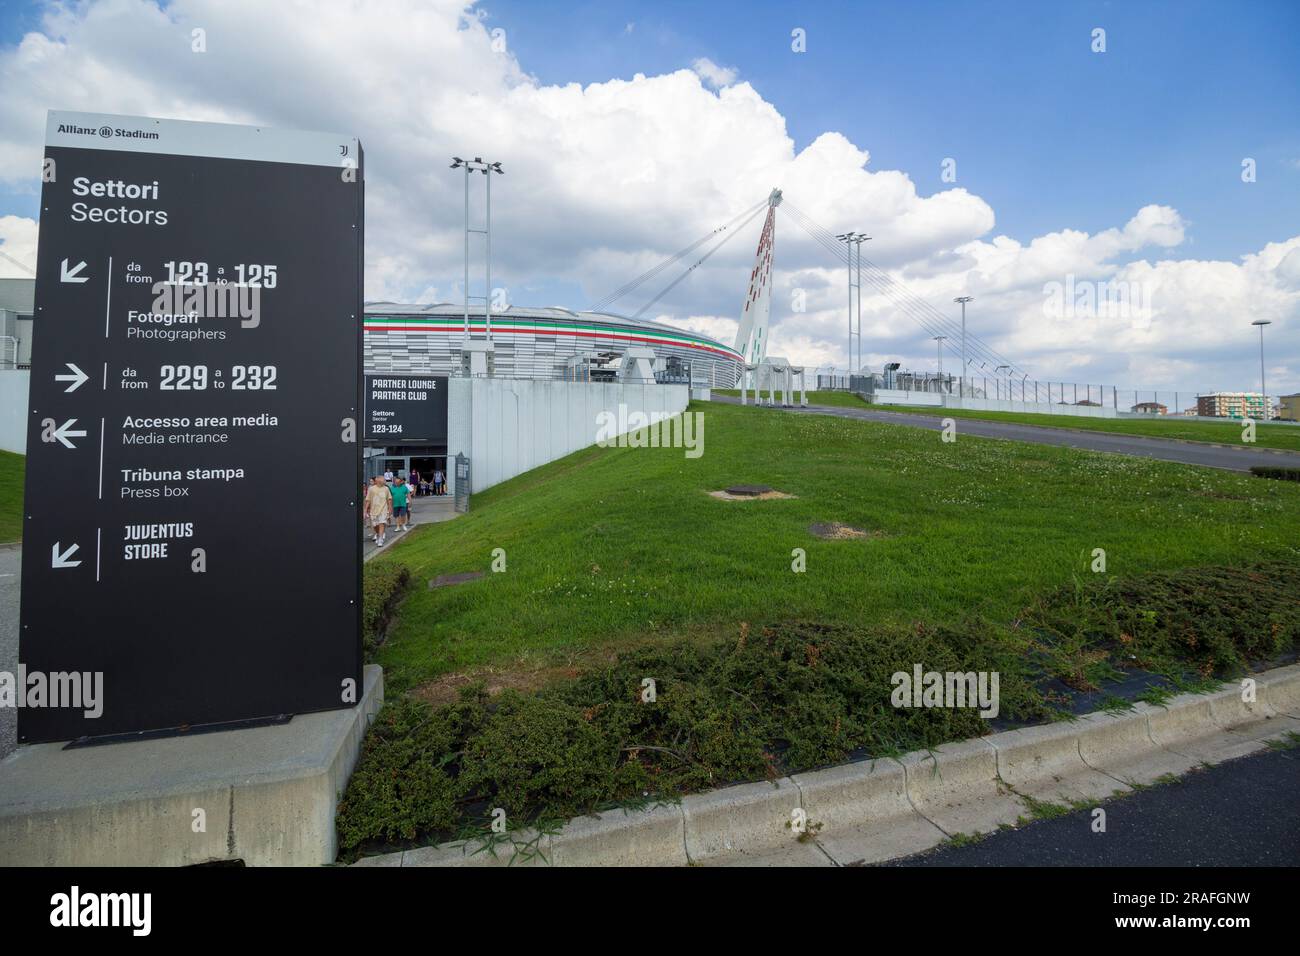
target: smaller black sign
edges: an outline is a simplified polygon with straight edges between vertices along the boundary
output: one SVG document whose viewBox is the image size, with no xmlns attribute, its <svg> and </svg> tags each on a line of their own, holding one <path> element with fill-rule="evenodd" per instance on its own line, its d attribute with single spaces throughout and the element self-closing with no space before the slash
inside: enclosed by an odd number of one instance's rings
<svg viewBox="0 0 1300 956">
<path fill-rule="evenodd" d="M 385 445 L 445 445 L 447 440 L 448 420 L 447 376 L 365 375 L 365 438 L 367 442 Z"/>
</svg>

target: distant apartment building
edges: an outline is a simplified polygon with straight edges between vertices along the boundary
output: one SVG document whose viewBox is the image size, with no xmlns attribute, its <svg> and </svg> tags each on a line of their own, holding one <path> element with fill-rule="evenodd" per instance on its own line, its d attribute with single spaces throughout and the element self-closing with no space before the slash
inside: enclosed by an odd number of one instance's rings
<svg viewBox="0 0 1300 956">
<path fill-rule="evenodd" d="M 1266 416 L 1265 397 L 1259 393 L 1231 392 L 1219 392 L 1197 397 L 1197 411 L 1200 416 L 1240 419 L 1249 418 L 1262 421 Z"/>
<path fill-rule="evenodd" d="M 1300 393 L 1293 394 L 1280 397 L 1280 405 L 1279 418 L 1284 420 L 1293 421 L 1300 421 Z"/>
<path fill-rule="evenodd" d="M 1164 415 L 1168 415 L 1168 409 L 1166 405 L 1152 401 L 1150 402 L 1141 402 L 1132 406 L 1130 411 L 1134 413 Z"/>
</svg>

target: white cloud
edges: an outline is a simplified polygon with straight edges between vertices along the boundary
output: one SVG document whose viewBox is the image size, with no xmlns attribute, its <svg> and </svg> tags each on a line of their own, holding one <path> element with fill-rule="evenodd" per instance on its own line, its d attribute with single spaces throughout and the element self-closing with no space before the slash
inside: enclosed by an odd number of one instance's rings
<svg viewBox="0 0 1300 956">
<path fill-rule="evenodd" d="M 735 81 L 738 74 L 734 68 L 722 67 L 707 58 L 697 58 L 692 65 L 694 72 L 710 86 L 716 89 L 731 86 Z"/>
<path fill-rule="evenodd" d="M 311 7 L 246 0 L 176 0 L 162 9 L 148 0 L 93 0 L 52 9 L 41 31 L 0 52 L 0 182 L 16 192 L 37 189 L 46 108 L 117 112 L 331 130 L 361 136 L 367 151 L 367 299 L 413 300 L 437 289 L 454 298 L 461 269 L 461 179 L 446 168 L 448 156 L 468 153 L 503 162 L 507 175 L 494 184 L 494 279 L 517 290 L 544 282 L 581 287 L 589 298 L 566 304 L 581 309 L 782 186 L 788 203 L 834 232 L 860 228 L 875 237 L 863 251 L 933 305 L 954 316 L 953 295 L 974 293 L 971 328 L 1039 376 L 1144 385 L 1247 386 L 1253 376 L 1250 319 L 1271 316 L 1270 340 L 1278 388 L 1297 389 L 1300 377 L 1300 237 L 1268 245 L 1234 263 L 1171 258 L 1192 227 L 1169 205 L 1144 205 L 1124 224 L 1090 233 L 1067 227 L 1026 241 L 996 234 L 994 209 L 961 187 L 923 196 L 903 171 L 872 169 L 869 150 L 830 130 L 797 151 L 780 112 L 734 71 L 701 58 L 692 69 L 588 84 L 542 85 L 510 51 L 493 52 L 490 20 L 458 0 L 387 0 Z M 809 365 L 845 360 L 845 271 L 798 228 L 788 209 L 778 214 L 772 348 Z M 758 242 L 756 221 L 656 305 L 664 318 L 730 340 Z M 1111 321 L 1051 321 L 1043 314 L 1044 284 L 1070 275 L 1089 281 L 1135 281 L 1152 294 L 1151 327 L 1137 330 Z M 891 357 L 922 368 L 934 363 L 934 344 L 906 315 L 878 297 L 863 302 L 864 348 L 873 364 Z M 11 216 L 0 219 L 1 249 L 34 261 L 35 224 Z M 674 275 L 671 270 L 613 308 L 635 312 Z M 190 53 L 190 30 L 206 29 L 208 53 Z M 807 312 L 792 312 L 790 293 L 805 289 Z"/>
<path fill-rule="evenodd" d="M 37 223 L 32 219 L 3 214 L 0 218 L 0 253 L 4 253 L 0 258 L 0 278 L 31 278 L 35 273 L 37 246 Z"/>
</svg>

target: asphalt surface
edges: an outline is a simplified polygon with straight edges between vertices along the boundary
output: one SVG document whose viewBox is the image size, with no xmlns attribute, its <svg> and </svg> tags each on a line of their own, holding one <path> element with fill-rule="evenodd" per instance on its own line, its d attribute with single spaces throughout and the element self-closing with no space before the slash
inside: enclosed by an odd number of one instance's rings
<svg viewBox="0 0 1300 956">
<path fill-rule="evenodd" d="M 0 545 L 0 671 L 16 674 L 18 661 L 19 595 L 21 552 L 17 545 Z M 0 758 L 12 751 L 16 744 L 16 708 L 0 707 Z"/>
<path fill-rule="evenodd" d="M 1134 456 L 1237 471 L 1247 471 L 1253 466 L 1300 466 L 1300 453 L 1125 435 L 954 417 L 956 434 L 1017 441 Z M 772 409 L 801 414 L 815 413 L 845 418 L 901 425 L 938 431 L 944 426 L 942 416 L 884 411 L 865 407 L 861 409 L 811 405 L 806 408 Z M 732 404 L 740 404 L 740 399 L 727 396 L 714 396 L 712 400 Z"/>
<path fill-rule="evenodd" d="M 973 844 L 940 849 L 885 865 L 919 867 L 1007 866 L 1116 867 L 1139 866 L 1300 866 L 1300 749 L 1265 752 L 1190 773 L 1179 780 L 1104 802 L 1106 832 L 1093 832 L 1093 810 L 1087 808 L 1053 819 L 1036 822 L 1015 830 L 998 831 Z"/>
</svg>

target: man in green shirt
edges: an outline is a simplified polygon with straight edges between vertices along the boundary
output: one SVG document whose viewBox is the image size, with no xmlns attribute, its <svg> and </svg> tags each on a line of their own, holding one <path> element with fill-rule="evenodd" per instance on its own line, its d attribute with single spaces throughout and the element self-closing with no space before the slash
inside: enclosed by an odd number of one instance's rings
<svg viewBox="0 0 1300 956">
<path fill-rule="evenodd" d="M 396 531 L 403 532 L 409 530 L 409 512 L 408 501 L 410 486 L 406 484 L 405 479 L 399 476 L 395 479 L 391 489 L 393 501 L 393 510 L 396 526 Z"/>
</svg>

